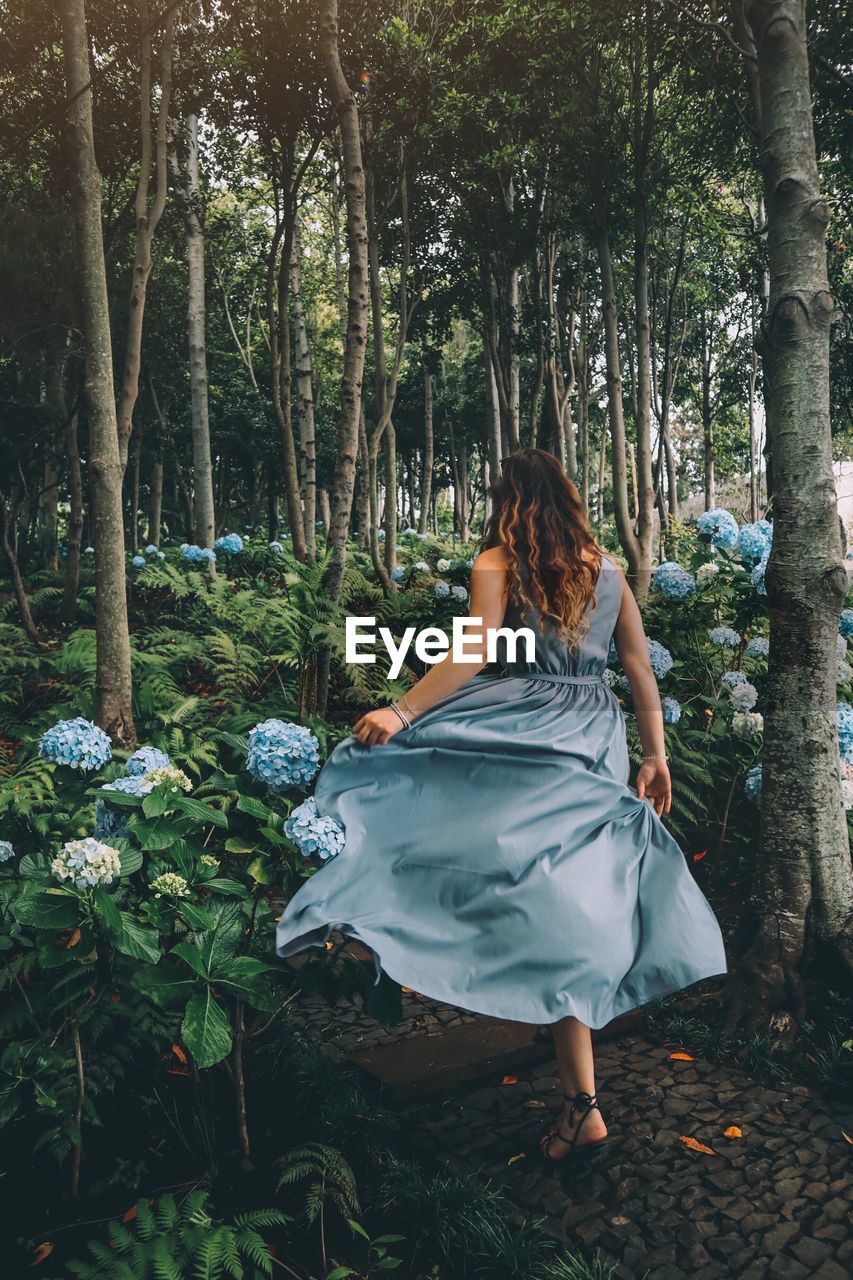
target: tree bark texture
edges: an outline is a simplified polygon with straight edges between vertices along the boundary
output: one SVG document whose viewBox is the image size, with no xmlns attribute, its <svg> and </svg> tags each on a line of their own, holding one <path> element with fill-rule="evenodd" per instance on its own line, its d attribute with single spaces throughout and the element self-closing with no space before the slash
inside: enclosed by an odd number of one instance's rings
<svg viewBox="0 0 853 1280">
<path fill-rule="evenodd" d="M 198 118 L 191 113 L 185 120 L 186 163 L 186 195 L 185 218 L 188 273 L 188 333 L 193 463 L 193 513 L 194 539 L 199 546 L 212 548 L 215 538 L 215 517 L 209 419 L 206 326 L 205 269 L 205 241 L 199 171 Z"/>
</svg>

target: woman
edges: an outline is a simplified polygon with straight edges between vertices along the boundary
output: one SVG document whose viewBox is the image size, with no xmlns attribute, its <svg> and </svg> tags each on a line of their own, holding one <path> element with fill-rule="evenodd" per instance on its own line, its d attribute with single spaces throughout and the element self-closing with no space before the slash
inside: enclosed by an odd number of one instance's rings
<svg viewBox="0 0 853 1280">
<path fill-rule="evenodd" d="M 376 963 L 400 983 L 466 1010 L 551 1027 L 566 1102 L 558 1124 L 541 1138 L 542 1154 L 554 1160 L 600 1147 L 608 1132 L 596 1099 L 590 1028 L 600 1028 L 627 1010 L 727 969 L 722 937 L 712 910 L 690 874 L 681 851 L 661 821 L 672 800 L 660 700 L 638 607 L 617 563 L 602 550 L 589 528 L 577 490 L 550 453 L 526 448 L 505 459 L 484 546 L 472 570 L 470 617 L 483 619 L 481 652 L 475 666 L 446 658 L 432 667 L 397 704 L 362 715 L 320 773 L 315 796 L 318 813 L 332 815 L 345 831 L 345 848 L 297 891 L 278 923 L 277 950 L 281 957 L 326 941 L 333 929 L 358 938 L 373 950 Z M 611 637 L 629 680 L 644 756 L 632 791 L 623 712 L 603 677 Z M 486 631 L 530 626 L 536 638 L 536 662 L 513 660 L 503 640 L 496 673 L 486 669 Z"/>
</svg>

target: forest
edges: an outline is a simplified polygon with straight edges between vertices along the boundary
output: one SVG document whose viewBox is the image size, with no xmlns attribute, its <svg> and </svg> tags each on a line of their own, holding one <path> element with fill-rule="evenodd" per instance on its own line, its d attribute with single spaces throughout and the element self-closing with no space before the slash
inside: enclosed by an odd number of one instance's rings
<svg viewBox="0 0 853 1280">
<path fill-rule="evenodd" d="M 371 615 L 396 636 L 463 615 L 502 458 L 528 445 L 554 453 L 578 487 L 596 537 L 622 565 L 641 609 L 662 700 L 674 790 L 668 825 L 722 922 L 731 963 L 727 982 L 688 1007 L 669 1001 L 643 1012 L 645 1034 L 769 1087 L 799 1087 L 835 1104 L 853 1090 L 853 888 L 848 823 L 853 804 L 853 512 L 839 502 L 846 464 L 853 463 L 853 108 L 853 26 L 838 0 L 176 0 L 0 0 L 0 1030 L 0 1116 L 8 1162 L 2 1260 L 9 1276 L 256 1277 L 338 1280 L 395 1269 L 415 1280 L 601 1280 L 696 1274 L 679 1253 L 635 1265 L 581 1234 L 557 1246 L 530 1204 L 519 1221 L 498 1186 L 419 1159 L 392 1104 L 352 1066 L 325 1056 L 300 1011 L 316 997 L 393 1029 L 413 998 L 355 948 L 331 944 L 298 966 L 275 961 L 273 938 L 283 904 L 338 846 L 310 809 L 315 773 L 361 712 L 401 695 L 425 669 L 411 653 L 399 671 L 345 662 L 346 616 Z M 624 709 L 633 765 L 642 757 L 630 686 L 613 652 L 606 676 Z M 839 1197 L 852 1137 L 843 1128 L 826 1179 Z"/>
</svg>

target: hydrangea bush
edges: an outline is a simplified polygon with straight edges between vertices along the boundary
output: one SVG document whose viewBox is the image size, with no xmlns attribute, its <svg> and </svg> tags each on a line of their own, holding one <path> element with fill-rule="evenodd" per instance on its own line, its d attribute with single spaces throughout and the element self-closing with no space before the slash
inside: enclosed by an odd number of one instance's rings
<svg viewBox="0 0 853 1280">
<path fill-rule="evenodd" d="M 246 762 L 247 771 L 272 790 L 280 792 L 295 789 L 304 789 L 314 777 L 319 767 L 319 742 L 312 732 L 302 725 L 275 719 L 269 719 L 253 727 L 249 734 L 249 746 Z"/>
</svg>

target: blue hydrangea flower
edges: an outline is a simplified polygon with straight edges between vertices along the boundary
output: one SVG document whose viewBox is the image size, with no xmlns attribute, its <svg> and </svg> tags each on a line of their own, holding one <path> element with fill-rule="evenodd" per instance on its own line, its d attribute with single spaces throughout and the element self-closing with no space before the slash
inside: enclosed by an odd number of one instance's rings
<svg viewBox="0 0 853 1280">
<path fill-rule="evenodd" d="M 114 791 L 134 796 L 148 794 L 153 789 L 151 784 L 146 782 L 143 775 L 130 775 L 119 777 L 108 783 L 104 783 L 101 789 L 105 791 Z"/>
<path fill-rule="evenodd" d="M 42 735 L 39 744 L 39 754 L 45 760 L 87 772 L 99 769 L 109 761 L 112 753 L 109 738 L 100 728 L 81 716 L 72 720 L 60 721 Z"/>
<path fill-rule="evenodd" d="M 746 654 L 751 657 L 756 657 L 767 658 L 769 655 L 769 639 L 762 636 L 757 636 L 749 640 L 746 647 Z"/>
<path fill-rule="evenodd" d="M 755 588 L 758 595 L 763 596 L 767 595 L 765 584 L 765 576 L 767 565 L 769 558 L 769 549 L 762 557 L 758 564 L 753 568 L 750 574 L 750 582 Z"/>
<path fill-rule="evenodd" d="M 466 560 L 465 564 L 467 569 L 473 569 L 474 565 L 474 559 L 475 558 L 471 557 Z"/>
<path fill-rule="evenodd" d="M 748 683 L 748 678 L 742 671 L 736 670 L 727 670 L 721 677 L 721 683 L 731 688 Z"/>
<path fill-rule="evenodd" d="M 671 669 L 673 665 L 673 659 L 671 653 L 658 640 L 648 639 L 649 657 L 653 673 L 658 680 L 662 679 Z"/>
<path fill-rule="evenodd" d="M 215 551 L 205 547 L 201 547 L 196 544 L 182 544 L 180 551 L 182 558 L 190 562 L 206 562 L 215 563 L 216 559 Z"/>
<path fill-rule="evenodd" d="M 665 561 L 658 566 L 653 576 L 654 585 L 658 592 L 667 599 L 679 601 L 683 601 L 696 592 L 696 582 L 692 574 L 685 570 L 674 561 Z"/>
<path fill-rule="evenodd" d="M 214 549 L 222 551 L 230 555 L 235 555 L 242 552 L 244 545 L 242 537 L 236 533 L 230 533 L 217 539 L 214 541 Z"/>
<path fill-rule="evenodd" d="M 249 733 L 249 749 L 245 767 L 255 777 L 275 791 L 306 787 L 319 769 L 319 744 L 317 739 L 305 726 L 272 718 L 255 726 Z"/>
<path fill-rule="evenodd" d="M 736 648 L 740 645 L 741 637 L 735 630 L 727 626 L 717 626 L 709 630 L 709 637 L 712 644 L 722 647 Z"/>
<path fill-rule="evenodd" d="M 417 529 L 411 526 L 407 526 L 407 527 L 403 529 L 401 536 L 406 537 L 417 537 Z"/>
<path fill-rule="evenodd" d="M 439 580 L 434 584 L 433 591 L 434 597 L 439 600 L 443 600 L 448 598 L 450 594 L 450 586 L 445 580 Z"/>
<path fill-rule="evenodd" d="M 277 556 L 284 554 L 284 549 L 282 545 L 279 541 L 271 541 L 269 544 L 269 548 L 270 552 Z"/>
<path fill-rule="evenodd" d="M 846 639 L 853 636 L 853 608 L 845 608 L 840 615 L 839 626 L 839 633 Z"/>
<path fill-rule="evenodd" d="M 153 544 L 148 544 L 145 548 L 146 554 L 151 555 L 157 555 L 159 552 L 159 548 Z"/>
<path fill-rule="evenodd" d="M 618 662 L 618 656 L 614 640 L 611 638 L 606 661 L 607 661 L 608 666 Z"/>
<path fill-rule="evenodd" d="M 391 580 L 397 583 L 401 582 L 404 578 L 405 574 L 405 570 L 404 566 L 398 565 L 392 569 L 390 574 Z"/>
<path fill-rule="evenodd" d="M 93 838 L 97 841 L 104 841 L 110 838 L 124 838 L 128 832 L 128 821 L 133 812 L 110 805 L 100 798 L 95 801 L 95 821 L 93 831 Z"/>
<path fill-rule="evenodd" d="M 385 541 L 385 529 L 379 529 L 377 533 L 377 537 L 379 541 Z"/>
<path fill-rule="evenodd" d="M 738 532 L 737 541 L 737 549 L 739 554 L 744 561 L 755 563 L 761 560 L 765 553 L 769 551 L 772 540 L 772 524 L 764 519 L 757 522 L 743 525 Z"/>
<path fill-rule="evenodd" d="M 662 701 L 662 705 L 663 719 L 665 724 L 677 724 L 681 718 L 682 708 L 678 700 L 672 697 L 665 697 Z"/>
<path fill-rule="evenodd" d="M 459 585 L 455 585 L 450 588 L 450 596 L 463 602 L 468 600 L 468 590 L 464 587 Z"/>
<path fill-rule="evenodd" d="M 167 754 L 156 748 L 149 746 L 143 746 L 135 751 L 128 760 L 126 766 L 126 774 L 142 776 L 152 770 L 168 766 L 171 762 Z"/>
<path fill-rule="evenodd" d="M 429 536 L 426 532 L 422 533 L 417 533 L 417 539 L 421 541 L 427 541 Z"/>
<path fill-rule="evenodd" d="M 14 850 L 12 845 L 8 841 L 0 840 L 0 863 L 8 861 L 14 856 Z"/>
<path fill-rule="evenodd" d="M 853 706 L 845 702 L 836 702 L 836 718 L 841 756 L 848 762 L 853 762 Z"/>
<path fill-rule="evenodd" d="M 744 789 L 747 799 L 756 805 L 759 801 L 762 785 L 762 765 L 759 763 L 751 768 L 746 774 L 744 784 Z"/>
<path fill-rule="evenodd" d="M 136 568 L 142 568 L 146 566 L 146 558 L 142 555 L 134 555 L 131 561 L 131 565 Z"/>
<path fill-rule="evenodd" d="M 311 796 L 294 810 L 284 824 L 284 834 L 296 844 L 303 856 L 308 857 L 314 855 L 325 861 L 341 852 L 345 843 L 344 831 L 331 815 L 318 815 L 315 798 Z"/>
<path fill-rule="evenodd" d="M 697 529 L 701 535 L 709 538 L 713 546 L 726 549 L 731 549 L 736 545 L 738 536 L 738 527 L 737 522 L 730 512 L 722 508 L 714 508 L 700 514 L 697 518 Z"/>
</svg>

